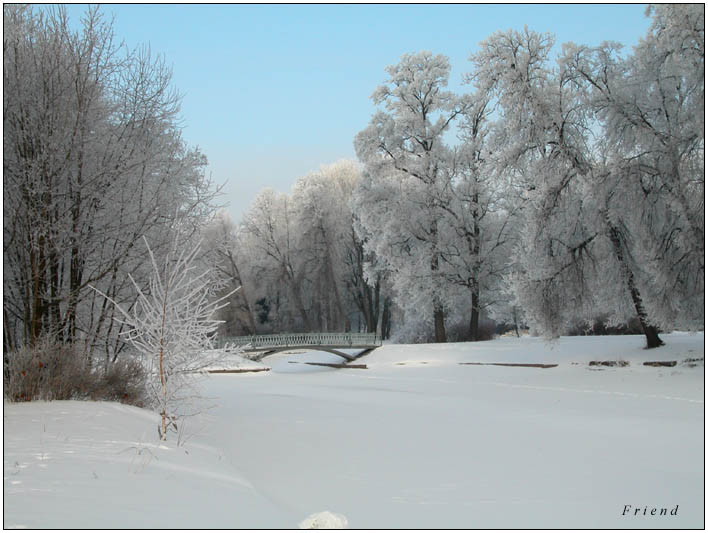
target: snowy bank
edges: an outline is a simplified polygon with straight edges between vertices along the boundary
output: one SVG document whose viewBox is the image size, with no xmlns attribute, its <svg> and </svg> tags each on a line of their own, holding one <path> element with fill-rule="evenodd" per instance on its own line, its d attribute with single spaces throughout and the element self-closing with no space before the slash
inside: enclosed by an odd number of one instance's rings
<svg viewBox="0 0 708 533">
<path fill-rule="evenodd" d="M 268 501 L 233 467 L 223 451 L 189 439 L 196 427 L 186 427 L 183 437 L 187 442 L 179 448 L 174 441 L 160 442 L 157 437 L 158 416 L 148 411 L 115 403 L 97 402 L 56 401 L 4 405 L 4 528 L 205 528 L 212 527 L 245 528 L 276 526 L 284 522 L 279 510 Z"/>
<path fill-rule="evenodd" d="M 665 346 L 649 350 L 645 349 L 645 338 L 640 335 L 608 336 L 587 336 L 565 337 L 550 341 L 537 337 L 502 337 L 492 341 L 409 345 L 387 344 L 359 360 L 372 368 L 396 365 L 445 365 L 476 362 L 491 363 L 528 363 L 570 365 L 586 365 L 593 361 L 626 361 L 635 366 L 648 361 L 683 360 L 703 356 L 704 334 L 676 332 L 662 335 L 666 342 Z"/>
</svg>

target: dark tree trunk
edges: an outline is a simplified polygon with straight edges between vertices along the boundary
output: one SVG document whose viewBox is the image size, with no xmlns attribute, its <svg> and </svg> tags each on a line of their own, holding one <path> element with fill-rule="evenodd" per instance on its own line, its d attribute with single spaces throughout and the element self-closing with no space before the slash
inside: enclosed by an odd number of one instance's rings
<svg viewBox="0 0 708 533">
<path fill-rule="evenodd" d="M 473 211 L 473 226 L 472 235 L 467 235 L 468 246 L 475 265 L 472 272 L 473 278 L 470 285 L 471 295 L 471 311 L 468 336 L 471 341 L 475 341 L 479 340 L 479 298 L 480 294 L 479 283 L 480 230 L 479 221 L 479 212 L 476 207 Z M 477 206 L 479 201 L 479 194 L 475 192 L 472 198 L 474 205 Z"/>
<path fill-rule="evenodd" d="M 337 331 L 341 331 L 342 326 L 345 331 L 350 331 L 351 327 L 349 318 L 346 312 L 340 296 L 337 281 L 335 278 L 333 263 L 330 256 L 329 251 L 327 251 L 326 259 L 327 265 L 327 274 L 331 286 L 336 308 L 336 313 L 338 318 L 338 322 L 335 327 Z"/>
<path fill-rule="evenodd" d="M 640 324 L 647 341 L 647 348 L 649 349 L 662 346 L 665 343 L 659 337 L 657 328 L 647 322 L 647 317 L 639 291 L 634 285 L 633 277 L 630 272 L 628 284 Z"/>
<path fill-rule="evenodd" d="M 443 306 L 436 291 L 433 297 L 434 329 L 436 343 L 445 343 L 446 341 L 445 318 Z M 435 280 L 439 267 L 439 253 L 437 250 L 437 221 L 433 220 L 432 226 L 430 232 L 432 240 L 434 244 L 434 249 L 431 261 L 431 274 Z"/>
<path fill-rule="evenodd" d="M 61 325 L 61 318 L 59 301 L 61 286 L 61 278 L 58 254 L 52 249 L 49 254 L 49 262 L 50 294 L 50 300 L 48 304 L 48 312 L 53 329 L 54 328 L 58 331 Z"/>
<path fill-rule="evenodd" d="M 469 327 L 469 340 L 474 341 L 479 340 L 479 287 L 477 283 L 473 283 L 471 290 L 471 307 Z"/>
<path fill-rule="evenodd" d="M 15 348 L 12 334 L 12 330 L 10 326 L 10 322 L 6 306 L 3 311 L 3 352 L 8 353 L 14 351 Z"/>
<path fill-rule="evenodd" d="M 240 306 L 247 321 L 247 326 L 249 330 L 249 334 L 256 334 L 256 327 L 253 313 L 248 300 L 245 287 L 244 287 L 236 261 L 231 251 L 227 251 L 227 255 L 232 271 L 232 277 L 234 284 L 238 284 L 240 288 L 236 296 L 241 302 Z"/>
<path fill-rule="evenodd" d="M 381 336 L 382 339 L 386 339 L 390 338 L 391 322 L 391 305 L 390 301 L 387 297 L 383 303 L 382 319 Z"/>
<path fill-rule="evenodd" d="M 313 331 L 310 319 L 306 311 L 302 298 L 299 284 L 294 275 L 286 265 L 284 268 L 286 275 L 289 282 L 291 293 L 293 297 L 296 309 L 302 321 L 304 331 L 309 332 Z"/>
<path fill-rule="evenodd" d="M 440 304 L 436 304 L 434 308 L 435 341 L 437 343 L 446 343 L 446 338 L 445 322 L 444 310 Z"/>
<path fill-rule="evenodd" d="M 370 333 L 375 333 L 379 325 L 380 313 L 379 305 L 380 291 L 380 276 L 378 276 L 373 287 L 365 280 L 363 269 L 365 258 L 363 247 L 363 243 L 358 240 L 352 229 L 352 238 L 353 246 L 349 255 L 350 265 L 351 270 L 347 284 L 351 298 L 356 304 L 361 316 L 364 320 L 366 327 L 366 331 Z"/>
<path fill-rule="evenodd" d="M 519 326 L 518 311 L 516 306 L 513 306 L 512 311 L 513 318 L 515 331 L 517 338 L 520 338 L 520 331 Z"/>
<path fill-rule="evenodd" d="M 36 253 L 34 249 L 31 250 L 30 257 L 33 279 L 32 295 L 33 293 L 30 335 L 30 345 L 34 345 L 41 335 L 43 331 L 44 317 L 45 307 L 43 298 L 46 285 L 45 275 L 44 242 L 44 238 L 41 234 L 38 239 L 38 249 Z"/>
<path fill-rule="evenodd" d="M 372 333 L 376 332 L 378 323 L 378 314 L 374 308 L 374 295 L 372 294 L 372 290 L 365 282 L 357 299 L 357 304 L 360 310 L 361 316 L 363 316 L 367 332 Z M 378 283 L 375 290 L 378 290 Z"/>
<path fill-rule="evenodd" d="M 373 300 L 371 297 L 371 291 L 369 291 L 371 309 L 370 313 L 371 317 L 371 332 L 376 332 L 379 314 L 383 312 L 388 312 L 387 302 L 384 302 L 383 311 L 382 311 L 380 303 L 381 303 L 381 287 L 380 276 L 377 276 L 377 280 L 375 284 L 373 295 Z M 382 320 L 386 321 L 386 315 L 384 315 Z M 385 325 L 384 321 L 381 328 Z"/>
<path fill-rule="evenodd" d="M 658 331 L 654 326 L 649 323 L 640 292 L 635 283 L 633 272 L 625 260 L 620 231 L 612 224 L 608 221 L 610 239 L 612 244 L 615 255 L 622 267 L 625 273 L 627 287 L 629 291 L 642 329 L 646 339 L 648 349 L 659 347 L 665 344 L 658 335 Z"/>
</svg>

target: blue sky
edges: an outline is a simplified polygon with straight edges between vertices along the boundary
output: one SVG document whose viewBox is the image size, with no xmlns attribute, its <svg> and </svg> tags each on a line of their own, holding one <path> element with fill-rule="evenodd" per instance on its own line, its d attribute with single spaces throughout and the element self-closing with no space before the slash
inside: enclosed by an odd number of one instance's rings
<svg viewBox="0 0 708 533">
<path fill-rule="evenodd" d="M 610 39 L 632 47 L 645 34 L 651 21 L 644 15 L 645 4 L 611 5 L 477 5 L 473 4 L 421 5 L 298 5 L 104 4 L 101 9 L 105 15 L 115 15 L 114 33 L 130 47 L 148 43 L 154 52 L 163 54 L 173 67 L 174 85 L 184 95 L 182 110 L 185 138 L 190 145 L 198 145 L 210 160 L 209 170 L 215 182 L 225 184 L 223 202 L 237 221 L 260 189 L 270 187 L 287 192 L 298 177 L 344 157 L 354 159 L 353 138 L 367 124 L 375 108 L 368 97 L 386 79 L 385 66 L 397 63 L 402 54 L 424 50 L 449 56 L 452 67 L 450 88 L 462 91 L 461 76 L 470 69 L 469 54 L 477 50 L 478 43 L 497 30 L 528 28 L 555 34 L 557 43 L 572 42 L 594 45 Z M 71 19 L 77 22 L 84 5 L 69 5 Z"/>
</svg>

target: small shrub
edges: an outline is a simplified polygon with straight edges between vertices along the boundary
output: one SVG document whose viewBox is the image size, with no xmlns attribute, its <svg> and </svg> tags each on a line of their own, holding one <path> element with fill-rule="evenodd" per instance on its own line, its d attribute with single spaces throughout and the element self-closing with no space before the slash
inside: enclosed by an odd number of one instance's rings
<svg viewBox="0 0 708 533">
<path fill-rule="evenodd" d="M 477 340 L 482 341 L 494 340 L 496 333 L 496 324 L 494 321 L 487 319 L 480 319 L 478 330 L 478 336 Z"/>
<path fill-rule="evenodd" d="M 110 365 L 106 371 L 99 371 L 98 379 L 92 381 L 93 386 L 90 392 L 91 400 L 115 401 L 141 407 L 146 406 L 145 390 L 147 377 L 144 367 L 139 361 L 131 359 L 119 359 Z"/>
<path fill-rule="evenodd" d="M 109 365 L 107 369 L 92 367 L 82 351 L 74 345 L 54 342 L 49 339 L 43 339 L 32 347 L 27 346 L 4 356 L 4 394 L 6 399 L 14 402 L 40 400 L 102 400 L 115 401 L 140 406 L 144 405 L 146 375 L 142 366 L 137 361 L 127 360 L 119 360 Z"/>
<path fill-rule="evenodd" d="M 403 323 L 400 327 L 395 330 L 391 336 L 391 340 L 396 343 L 409 344 L 422 344 L 435 342 L 434 329 L 431 322 L 421 317 L 415 317 L 415 318 Z"/>
</svg>

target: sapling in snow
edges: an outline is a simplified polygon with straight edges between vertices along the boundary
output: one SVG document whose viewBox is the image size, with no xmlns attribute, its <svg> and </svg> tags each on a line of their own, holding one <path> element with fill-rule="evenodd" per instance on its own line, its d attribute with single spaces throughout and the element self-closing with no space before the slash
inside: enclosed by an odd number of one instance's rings
<svg viewBox="0 0 708 533">
<path fill-rule="evenodd" d="M 176 429 L 176 420 L 185 415 L 185 408 L 200 395 L 195 388 L 197 375 L 215 361 L 207 355 L 212 347 L 212 337 L 221 322 L 213 318 L 216 311 L 228 305 L 228 299 L 238 288 L 219 298 L 213 299 L 214 280 L 210 270 L 199 271 L 194 264 L 200 250 L 199 244 L 190 250 L 178 251 L 175 243 L 161 265 L 157 262 L 145 238 L 147 250 L 153 269 L 148 289 L 144 290 L 130 277 L 134 287 L 138 294 L 138 299 L 133 310 L 126 310 L 106 295 L 124 317 L 118 320 L 130 328 L 123 335 L 145 359 L 151 377 L 148 381 L 148 392 L 162 416 L 159 431 L 161 440 L 165 440 L 168 428 Z"/>
</svg>

